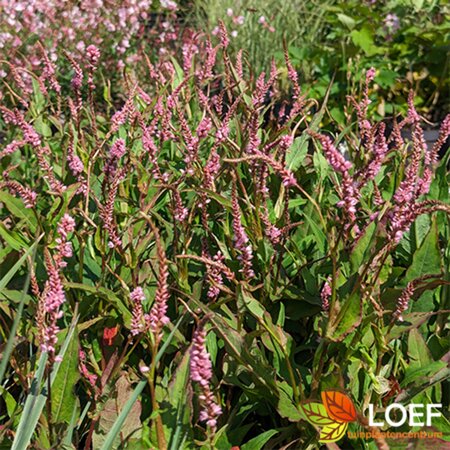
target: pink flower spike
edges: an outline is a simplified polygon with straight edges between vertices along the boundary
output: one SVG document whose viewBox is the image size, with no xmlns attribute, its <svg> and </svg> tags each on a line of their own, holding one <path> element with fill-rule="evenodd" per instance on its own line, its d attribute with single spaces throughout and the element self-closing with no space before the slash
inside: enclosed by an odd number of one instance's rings
<svg viewBox="0 0 450 450">
<path fill-rule="evenodd" d="M 232 192 L 232 205 L 234 241 L 236 248 L 240 253 L 238 257 L 242 264 L 242 269 L 240 270 L 246 279 L 252 279 L 255 275 L 252 266 L 253 253 L 251 244 L 249 243 L 249 239 L 241 222 L 241 214 L 237 198 L 236 187 L 237 186 L 233 185 Z"/>
<path fill-rule="evenodd" d="M 324 284 L 321 291 L 322 309 L 324 311 L 328 311 L 329 309 L 329 301 L 331 297 L 332 293 L 332 290 L 330 284 L 331 281 L 331 277 L 329 277 Z"/>
<path fill-rule="evenodd" d="M 375 68 L 371 67 L 366 73 L 366 82 L 368 83 L 372 82 L 375 77 L 376 73 L 376 72 Z"/>
<path fill-rule="evenodd" d="M 225 49 L 227 48 L 229 44 L 229 41 L 228 34 L 224 23 L 221 19 L 219 22 L 219 34 L 221 46 Z"/>
<path fill-rule="evenodd" d="M 132 313 L 131 332 L 133 336 L 137 335 L 142 332 L 145 328 L 144 323 L 144 316 L 143 312 L 142 303 L 145 299 L 144 293 L 141 287 L 137 287 L 131 292 L 130 297 L 133 303 Z"/>
<path fill-rule="evenodd" d="M 408 309 L 411 298 L 414 293 L 415 289 L 415 282 L 413 281 L 408 283 L 408 284 L 401 294 L 397 301 L 397 305 L 393 315 L 393 318 L 400 321 L 404 321 L 403 320 L 402 314 Z"/>
<path fill-rule="evenodd" d="M 149 314 L 146 317 L 147 325 L 154 334 L 156 339 L 159 341 L 162 336 L 162 328 L 170 322 L 170 320 L 167 316 L 168 302 L 170 296 L 169 292 L 168 279 L 169 274 L 168 269 L 168 264 L 164 248 L 160 240 L 159 235 L 155 227 L 154 231 L 157 249 L 157 253 L 159 264 L 159 271 L 155 299 Z"/>
<path fill-rule="evenodd" d="M 190 377 L 192 381 L 199 384 L 200 392 L 199 398 L 202 408 L 199 417 L 200 421 L 206 422 L 208 426 L 214 429 L 217 424 L 217 417 L 222 414 L 222 410 L 215 400 L 212 392 L 210 388 L 210 382 L 212 378 L 212 366 L 210 358 L 205 345 L 206 336 L 206 332 L 201 325 L 194 333 L 190 354 Z"/>
<path fill-rule="evenodd" d="M 90 65 L 91 65 L 92 69 L 96 68 L 101 55 L 100 50 L 94 45 L 89 45 L 86 50 L 86 56 Z"/>
</svg>

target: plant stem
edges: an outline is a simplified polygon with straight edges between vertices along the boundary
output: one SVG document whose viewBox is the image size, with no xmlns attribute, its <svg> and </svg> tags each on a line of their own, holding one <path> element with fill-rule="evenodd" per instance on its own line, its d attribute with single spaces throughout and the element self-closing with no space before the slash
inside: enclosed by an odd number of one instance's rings
<svg viewBox="0 0 450 450">
<path fill-rule="evenodd" d="M 314 373 L 311 384 L 311 393 L 315 393 L 318 389 L 319 385 L 319 381 L 322 374 L 325 361 L 325 356 L 327 352 L 329 344 L 329 342 L 324 340 L 322 340 L 317 351 L 320 354 L 317 369 Z"/>
<path fill-rule="evenodd" d="M 154 413 L 159 410 L 159 406 L 156 397 L 155 387 L 156 363 L 156 358 L 158 346 L 158 341 L 152 347 L 152 360 L 149 374 L 148 379 L 149 383 L 149 387 L 152 401 L 152 412 Z M 161 416 L 158 412 L 155 419 L 156 432 L 158 445 L 158 450 L 167 450 L 167 445 L 165 437 L 163 425 Z"/>
</svg>

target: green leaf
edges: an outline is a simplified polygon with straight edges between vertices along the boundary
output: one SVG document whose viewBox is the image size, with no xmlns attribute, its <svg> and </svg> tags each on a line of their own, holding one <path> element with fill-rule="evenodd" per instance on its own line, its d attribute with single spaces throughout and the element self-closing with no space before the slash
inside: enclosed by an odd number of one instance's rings
<svg viewBox="0 0 450 450">
<path fill-rule="evenodd" d="M 408 387 L 401 392 L 396 399 L 396 403 L 409 404 L 414 397 L 428 389 L 428 388 L 437 384 L 448 380 L 450 376 L 450 368 L 446 367 L 446 363 L 441 361 L 437 361 L 432 365 L 436 364 L 436 366 L 431 369 L 436 369 L 440 363 L 442 368 L 433 374 L 429 374 L 434 370 L 428 370 L 428 373 L 422 374 L 421 384 L 414 384 L 410 387 Z M 406 382 L 403 380 L 402 385 Z M 411 376 L 411 379 L 415 378 Z"/>
<path fill-rule="evenodd" d="M 411 0 L 411 2 L 415 10 L 416 11 L 420 11 L 422 8 L 424 4 L 425 0 Z"/>
<path fill-rule="evenodd" d="M 372 221 L 365 229 L 362 237 L 360 237 L 350 256 L 350 260 L 352 273 L 356 273 L 360 271 L 362 266 L 362 262 L 366 261 L 372 249 L 372 244 L 375 237 L 377 227 L 376 222 Z"/>
<path fill-rule="evenodd" d="M 433 359 L 423 337 L 417 329 L 412 329 L 408 336 L 408 353 L 410 358 L 408 370 L 417 367 L 424 367 L 432 363 Z"/>
<path fill-rule="evenodd" d="M 308 149 L 308 142 L 310 138 L 310 134 L 303 132 L 301 136 L 295 140 L 295 147 L 288 150 L 286 157 L 289 161 L 286 165 L 288 169 L 294 172 L 300 167 L 303 160 L 304 156 Z M 323 102 L 320 109 L 314 116 L 310 123 L 308 128 L 312 131 L 317 131 L 324 115 L 328 101 L 331 90 L 332 85 L 334 80 L 331 80 L 326 91 Z"/>
<path fill-rule="evenodd" d="M 110 428 L 108 433 L 104 439 L 103 444 L 100 450 L 109 450 L 115 441 L 117 436 L 121 430 L 124 423 L 130 411 L 145 387 L 147 383 L 147 379 L 143 379 L 137 385 L 133 393 L 129 398 L 121 411 L 118 415 L 114 423 Z M 182 321 L 184 316 L 182 316 L 174 327 L 157 354 L 155 360 L 156 365 L 171 342 Z"/>
<path fill-rule="evenodd" d="M 52 387 L 52 418 L 55 423 L 60 423 L 64 422 L 68 424 L 71 422 L 73 410 L 77 403 L 77 398 L 74 391 L 75 385 L 80 377 L 78 367 L 78 353 L 79 349 L 78 340 L 78 335 L 74 333 L 66 353 Z"/>
<path fill-rule="evenodd" d="M 279 433 L 279 431 L 277 430 L 269 430 L 265 432 L 264 432 L 258 436 L 252 439 L 246 443 L 241 446 L 241 450 L 261 450 L 268 441 L 275 435 Z"/>
<path fill-rule="evenodd" d="M 360 30 L 353 30 L 350 35 L 354 44 L 359 47 L 365 52 L 367 56 L 374 56 L 372 55 L 383 53 L 383 50 L 375 45 L 373 37 L 372 32 L 368 27 L 364 27 Z"/>
<path fill-rule="evenodd" d="M 433 417 L 433 421 L 432 424 L 435 429 L 443 433 L 442 439 L 445 441 L 450 442 L 450 432 L 449 434 L 450 426 L 450 420 L 444 415 L 446 414 L 442 414 L 437 417 Z M 444 449 L 450 447 L 450 445 L 446 444 L 441 440 L 437 440 L 437 442 L 432 444 L 430 439 L 424 440 L 434 446 L 431 448 L 440 448 Z M 426 446 L 428 447 L 422 450 L 428 450 L 431 446 Z"/>
<path fill-rule="evenodd" d="M 314 168 L 318 176 L 323 181 L 330 171 L 330 167 L 328 162 L 321 152 L 317 151 L 313 153 L 313 160 Z"/>
<path fill-rule="evenodd" d="M 446 368 L 447 364 L 442 361 L 435 361 L 424 367 L 418 366 L 414 366 L 414 368 L 410 368 L 406 371 L 405 376 L 401 383 L 401 387 L 405 387 L 411 384 L 417 385 L 419 382 L 423 382 L 435 375 L 439 373 L 442 369 Z"/>
<path fill-rule="evenodd" d="M 39 84 L 36 79 L 32 76 L 33 94 L 33 101 L 31 105 L 30 106 L 30 110 L 33 112 L 33 116 L 36 117 L 42 112 L 45 106 L 45 98 L 41 90 L 41 88 Z"/>
<path fill-rule="evenodd" d="M 291 171 L 295 171 L 301 166 L 308 151 L 308 142 L 303 136 L 297 137 L 294 141 L 291 147 L 287 150 L 286 155 L 286 165 Z"/>
<path fill-rule="evenodd" d="M 91 286 L 86 284 L 69 282 L 64 284 L 64 287 L 68 289 L 80 290 L 94 294 L 95 294 L 111 303 L 122 315 L 123 318 L 126 323 L 130 323 L 131 319 L 131 314 L 130 310 L 121 298 L 120 298 L 112 291 L 106 288 L 102 287 Z"/>
<path fill-rule="evenodd" d="M 278 390 L 278 399 L 277 410 L 281 416 L 287 419 L 292 422 L 297 422 L 302 419 L 304 419 L 304 416 L 299 410 L 295 404 L 293 398 L 293 392 L 291 388 L 288 383 L 284 382 L 278 382 L 276 383 Z"/>
<path fill-rule="evenodd" d="M 360 298 L 360 294 L 356 292 L 341 303 L 336 319 L 331 318 L 327 328 L 327 337 L 334 341 L 341 341 L 361 323 L 362 317 L 362 303 Z"/>
<path fill-rule="evenodd" d="M 305 211 L 302 211 L 303 215 L 311 228 L 311 230 L 315 238 L 315 241 L 319 250 L 322 254 L 325 254 L 326 246 L 327 242 L 327 238 L 325 234 L 322 230 L 318 225 L 318 221 L 313 220 Z"/>
<path fill-rule="evenodd" d="M 22 200 L 15 197 L 4 191 L 0 190 L 0 200 L 13 216 L 18 218 L 24 220 L 28 226 L 31 233 L 35 233 L 37 225 L 36 217 L 34 215 L 32 210 L 28 208 L 25 208 Z"/>
<path fill-rule="evenodd" d="M 64 445 L 68 448 L 74 448 L 72 444 L 73 434 L 75 430 L 77 423 L 78 418 L 80 422 L 81 423 L 83 419 L 79 416 L 79 411 L 77 403 L 74 403 L 74 409 L 73 407 L 72 415 L 66 434 L 62 443 Z"/>
<path fill-rule="evenodd" d="M 24 242 L 20 235 L 20 234 L 13 230 L 9 230 L 5 227 L 3 223 L 0 223 L 0 235 L 11 248 L 15 250 L 20 250 L 27 247 L 27 246 L 26 242 Z"/>
<path fill-rule="evenodd" d="M 212 448 L 215 450 L 227 450 L 231 449 L 232 445 L 230 442 L 228 434 L 227 435 L 228 429 L 228 425 L 225 425 L 225 426 L 221 428 L 216 432 L 214 436 L 214 440 L 212 444 Z M 200 449 L 203 450 L 207 450 L 204 446 Z M 178 449 L 172 448 L 169 450 L 180 450 Z M 191 447 L 186 447 L 189 448 Z"/>
<path fill-rule="evenodd" d="M 7 414 L 8 414 L 10 418 L 12 418 L 17 405 L 17 403 L 13 396 L 4 388 L 0 385 L 0 394 L 4 401 L 6 405 Z"/>
<path fill-rule="evenodd" d="M 344 14 L 338 12 L 337 17 L 341 23 L 345 25 L 351 30 L 354 28 L 356 23 L 354 19 Z"/>
<path fill-rule="evenodd" d="M 240 299 L 251 314 L 258 320 L 262 318 L 265 312 L 265 310 L 261 303 L 256 300 L 251 294 L 244 289 L 239 289 L 240 295 L 239 297 Z"/>
<path fill-rule="evenodd" d="M 394 86 L 397 80 L 398 76 L 397 72 L 387 69 L 381 69 L 379 73 L 380 74 L 377 74 L 375 78 L 375 82 L 381 86 L 382 88 L 386 89 Z"/>
<path fill-rule="evenodd" d="M 189 434 L 190 429 L 189 422 L 191 411 L 189 398 L 186 394 L 189 377 L 189 361 L 190 357 L 189 352 L 185 352 L 183 358 L 178 366 L 165 394 L 161 407 L 164 410 L 162 414 L 162 419 L 169 443 L 169 447 L 175 449 L 182 448 L 181 443 L 182 439 Z"/>
<path fill-rule="evenodd" d="M 37 406 L 40 397 L 39 393 L 41 386 L 48 357 L 48 353 L 42 353 L 37 364 L 37 370 L 31 384 L 31 392 L 27 396 L 21 418 L 11 450 L 26 450 L 33 434 L 42 409 Z M 42 406 L 44 406 L 45 400 Z"/>
<path fill-rule="evenodd" d="M 345 124 L 346 122 L 345 114 L 343 112 L 340 107 L 334 107 L 330 109 L 330 114 L 332 118 L 332 119 L 340 124 Z"/>
<path fill-rule="evenodd" d="M 155 358 L 155 364 L 157 364 L 164 354 L 166 350 L 172 341 L 172 340 L 175 335 L 185 316 L 181 316 L 165 340 L 163 344 L 160 348 Z"/>
<path fill-rule="evenodd" d="M 273 377 L 273 369 L 259 358 L 255 358 L 251 353 L 243 337 L 231 326 L 227 322 L 220 314 L 213 314 L 211 310 L 204 304 L 191 298 L 192 303 L 206 314 L 210 316 L 210 321 L 214 326 L 215 332 L 220 336 L 224 343 L 227 352 L 247 371 L 251 374 L 256 381 L 266 389 L 268 397 L 274 393 L 276 389 Z M 225 308 L 224 304 L 221 308 Z"/>
<path fill-rule="evenodd" d="M 275 219 L 278 220 L 282 217 L 284 209 L 285 203 L 285 188 L 283 184 L 281 184 L 279 191 L 277 200 L 274 206 L 274 211 Z"/>
<path fill-rule="evenodd" d="M 43 120 L 42 116 L 40 117 L 39 117 L 34 121 L 33 125 L 37 132 L 42 136 L 46 137 L 50 137 L 52 136 L 51 127 Z"/>
<path fill-rule="evenodd" d="M 14 276 L 23 264 L 27 258 L 35 249 L 35 248 L 43 236 L 42 234 L 25 252 L 21 257 L 8 272 L 8 273 L 4 275 L 0 281 L 0 290 L 4 290 L 10 281 Z"/>
<path fill-rule="evenodd" d="M 230 211 L 232 210 L 232 205 L 231 200 L 219 194 L 218 193 L 208 189 L 207 189 L 200 188 L 195 191 L 197 192 L 201 192 L 206 193 L 209 197 L 213 199 L 222 206 Z"/>
<path fill-rule="evenodd" d="M 442 271 L 440 250 L 438 243 L 438 230 L 436 218 L 433 218 L 432 224 L 430 229 L 423 241 L 421 246 L 417 249 L 413 256 L 413 260 L 405 275 L 404 280 L 405 285 L 410 281 L 417 279 L 426 275 L 440 274 Z"/>
<path fill-rule="evenodd" d="M 387 342 L 400 337 L 403 333 L 408 332 L 415 328 L 419 328 L 423 324 L 428 321 L 428 319 L 440 313 L 448 314 L 450 311 L 446 310 L 438 312 L 420 312 L 408 313 L 402 314 L 403 322 L 400 322 L 393 326 L 386 338 Z"/>
</svg>

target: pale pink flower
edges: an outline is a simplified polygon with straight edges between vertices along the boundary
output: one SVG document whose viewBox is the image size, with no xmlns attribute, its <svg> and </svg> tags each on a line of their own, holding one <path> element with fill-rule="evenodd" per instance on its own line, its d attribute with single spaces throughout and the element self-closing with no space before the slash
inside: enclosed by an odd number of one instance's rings
<svg viewBox="0 0 450 450">
<path fill-rule="evenodd" d="M 142 302 L 145 301 L 145 296 L 142 287 L 137 287 L 131 292 L 130 297 L 133 303 L 132 308 L 131 334 L 134 336 L 140 333 L 145 330 L 144 321 L 144 317 L 142 305 Z"/>
<path fill-rule="evenodd" d="M 400 321 L 404 321 L 403 320 L 402 314 L 408 309 L 411 298 L 414 293 L 415 289 L 415 282 L 413 281 L 408 283 L 406 287 L 402 292 L 400 296 L 397 301 L 396 308 L 393 314 L 393 318 Z"/>
<path fill-rule="evenodd" d="M 31 208 L 35 206 L 36 202 L 37 194 L 29 188 L 23 186 L 19 183 L 15 181 L 5 181 L 0 183 L 0 189 L 5 187 L 14 195 L 19 195 L 22 199 L 26 208 Z"/>
<path fill-rule="evenodd" d="M 159 265 L 159 271 L 155 299 L 149 314 L 145 317 L 148 326 L 158 340 L 161 339 L 163 327 L 171 321 L 167 316 L 168 300 L 170 296 L 168 282 L 168 264 L 164 249 L 160 241 L 159 236 L 156 231 L 156 242 Z"/>
<path fill-rule="evenodd" d="M 243 274 L 245 278 L 249 279 L 253 278 L 255 274 L 252 268 L 253 250 L 241 221 L 241 214 L 237 198 L 236 187 L 233 185 L 232 194 L 232 203 L 233 225 L 233 230 L 234 234 L 233 238 L 236 248 L 241 253 L 238 257 L 242 264 L 242 268 L 240 270 Z"/>
<path fill-rule="evenodd" d="M 205 345 L 206 333 L 203 327 L 199 327 L 194 334 L 190 354 L 190 377 L 192 381 L 199 384 L 200 392 L 199 398 L 202 408 L 199 417 L 200 421 L 205 422 L 210 427 L 215 429 L 217 425 L 217 418 L 222 414 L 222 410 L 215 400 L 212 392 L 210 388 L 210 382 L 212 378 L 212 366 L 210 358 Z"/>
<path fill-rule="evenodd" d="M 322 309 L 324 311 L 328 311 L 329 309 L 329 301 L 331 297 L 332 293 L 332 290 L 330 284 L 331 280 L 330 276 L 325 282 L 323 286 L 321 291 Z"/>
<path fill-rule="evenodd" d="M 44 322 L 38 324 L 42 328 L 39 333 L 42 338 L 41 346 L 42 350 L 50 353 L 53 358 L 55 353 L 59 328 L 56 321 L 64 315 L 61 307 L 65 301 L 65 296 L 61 277 L 60 270 L 65 267 L 64 257 L 68 257 L 72 255 L 70 243 L 67 239 L 69 233 L 73 232 L 75 228 L 75 222 L 71 216 L 65 214 L 58 224 L 57 230 L 58 236 L 55 241 L 57 244 L 57 250 L 54 258 L 55 264 L 51 261 L 49 254 L 46 254 L 46 267 L 49 278 L 44 289 L 44 293 L 42 299 L 42 308 L 44 316 Z"/>
</svg>

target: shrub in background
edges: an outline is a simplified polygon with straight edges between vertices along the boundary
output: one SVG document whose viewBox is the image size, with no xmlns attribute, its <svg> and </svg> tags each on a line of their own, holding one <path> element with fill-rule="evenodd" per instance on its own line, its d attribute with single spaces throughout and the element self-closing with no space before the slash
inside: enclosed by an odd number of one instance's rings
<svg viewBox="0 0 450 450">
<path fill-rule="evenodd" d="M 326 388 L 346 387 L 363 413 L 369 401 L 381 406 L 400 382 L 397 400 L 405 403 L 420 397 L 448 406 L 444 384 L 448 376 L 449 251 L 448 152 L 441 163 L 436 155 L 450 133 L 450 117 L 443 121 L 439 141 L 430 149 L 423 140 L 422 122 L 410 95 L 407 116 L 399 118 L 390 134 L 383 123 L 372 122 L 367 113 L 375 70 L 366 71 L 362 93 L 348 99 L 353 108 L 346 132 L 334 136 L 319 129 L 326 112 L 326 100 L 313 116 L 309 109 L 317 103 L 303 95 L 293 66 L 288 57 L 282 70 L 275 65 L 249 82 L 243 52 L 232 58 L 228 52 L 231 38 L 220 24 L 218 47 L 207 42 L 200 63 L 187 51 L 181 64 L 172 59 L 159 72 L 146 65 L 152 85 L 151 95 L 132 77 L 125 78 L 125 101 L 117 108 L 96 97 L 95 74 L 103 62 L 100 50 L 91 45 L 83 55 L 83 67 L 69 57 L 73 71 L 70 96 L 59 93 L 59 70 L 49 61 L 46 76 L 31 73 L 33 91 L 25 92 L 12 83 L 11 106 L 1 106 L 5 139 L 2 151 L 1 211 L 2 307 L 0 313 L 3 351 L 0 365 L 2 444 L 19 450 L 26 447 L 119 448 L 275 448 L 290 444 L 303 448 L 317 444 L 317 431 L 306 422 L 299 404 Z M 286 72 L 293 95 L 289 104 L 282 104 L 280 72 Z M 345 442 L 346 448 L 385 447 L 385 442 L 369 443 L 358 440 Z M 449 426 L 445 415 L 433 425 L 444 432 Z M 400 130 L 410 126 L 413 140 L 405 143 Z"/>
<path fill-rule="evenodd" d="M 427 2 L 402 0 L 384 1 L 344 1 L 311 2 L 295 1 L 273 3 L 262 0 L 246 2 L 221 2 L 214 0 L 203 0 L 192 4 L 197 21 L 214 33 L 218 31 L 218 20 L 222 19 L 232 31 L 231 45 L 235 53 L 244 47 L 255 71 L 269 70 L 272 58 L 275 54 L 279 62 L 283 61 L 282 42 L 286 41 L 293 65 L 301 72 L 304 89 L 309 90 L 310 96 L 319 100 L 324 97 L 330 81 L 334 80 L 329 106 L 335 120 L 345 123 L 341 106 L 345 101 L 345 95 L 354 95 L 360 88 L 360 74 L 371 66 L 377 69 L 377 86 L 380 92 L 373 110 L 380 119 L 406 113 L 405 98 L 409 89 L 415 89 L 417 110 L 431 121 L 440 121 L 449 109 L 448 96 L 449 87 L 448 68 L 449 7 L 442 1 Z"/>
</svg>

